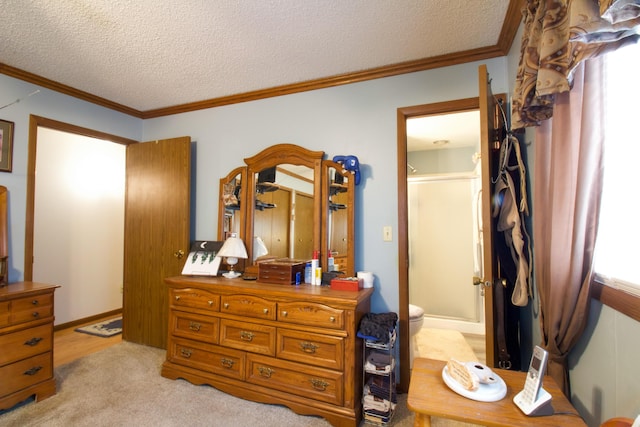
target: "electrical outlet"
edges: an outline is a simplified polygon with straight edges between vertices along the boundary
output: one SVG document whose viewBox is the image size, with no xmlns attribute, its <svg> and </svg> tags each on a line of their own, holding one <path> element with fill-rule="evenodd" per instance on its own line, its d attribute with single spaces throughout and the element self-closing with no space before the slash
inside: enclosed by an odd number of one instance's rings
<svg viewBox="0 0 640 427">
<path fill-rule="evenodd" d="M 383 240 L 386 241 L 392 241 L 392 227 L 390 226 L 384 226 L 383 229 Z"/>
</svg>

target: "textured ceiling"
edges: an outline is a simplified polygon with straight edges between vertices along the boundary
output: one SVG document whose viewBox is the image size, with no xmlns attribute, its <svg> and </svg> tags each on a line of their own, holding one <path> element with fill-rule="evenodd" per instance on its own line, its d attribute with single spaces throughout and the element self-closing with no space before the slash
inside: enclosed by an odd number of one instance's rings
<svg viewBox="0 0 640 427">
<path fill-rule="evenodd" d="M 360 71 L 472 49 L 497 45 L 509 0 L 192 0 L 2 0 L 0 11 L 0 63 L 25 71 L 140 111 L 145 111 L 217 98 Z"/>
</svg>

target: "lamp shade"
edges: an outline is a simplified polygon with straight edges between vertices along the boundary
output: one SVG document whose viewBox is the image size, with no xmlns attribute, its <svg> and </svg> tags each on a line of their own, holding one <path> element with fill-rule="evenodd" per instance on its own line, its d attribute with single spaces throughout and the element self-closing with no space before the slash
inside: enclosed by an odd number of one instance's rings
<svg viewBox="0 0 640 427">
<path fill-rule="evenodd" d="M 221 257 L 226 257 L 241 258 L 245 259 L 248 257 L 245 246 L 242 240 L 235 236 L 230 236 L 225 242 L 220 250 L 217 255 Z"/>
<path fill-rule="evenodd" d="M 224 277 L 231 279 L 239 277 L 241 274 L 233 269 L 238 262 L 238 258 L 247 258 L 248 256 L 243 241 L 234 234 L 226 240 L 217 255 L 226 258 L 226 262 L 229 266 L 229 271 L 223 274 Z"/>
</svg>

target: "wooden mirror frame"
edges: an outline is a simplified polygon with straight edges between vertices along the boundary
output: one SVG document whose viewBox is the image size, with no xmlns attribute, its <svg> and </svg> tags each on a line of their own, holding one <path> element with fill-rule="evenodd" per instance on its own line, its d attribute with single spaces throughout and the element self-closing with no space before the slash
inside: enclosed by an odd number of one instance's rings
<svg viewBox="0 0 640 427">
<path fill-rule="evenodd" d="M 322 241 L 321 237 L 322 223 L 321 209 L 322 205 L 322 179 L 321 172 L 322 159 L 324 155 L 324 151 L 312 151 L 293 144 L 278 144 L 265 149 L 254 156 L 244 159 L 247 166 L 247 176 L 245 212 L 245 231 L 244 238 L 249 260 L 253 260 L 253 243 L 256 190 L 256 174 L 265 169 L 282 164 L 289 164 L 310 167 L 313 171 L 314 181 L 313 185 L 314 191 L 313 240 L 313 250 L 320 250 L 321 254 L 327 252 L 320 247 Z M 247 261 L 247 265 L 251 265 L 252 261 Z"/>
<path fill-rule="evenodd" d="M 7 188 L 3 186 L 0 186 L 0 286 L 6 285 L 8 282 L 8 215 L 7 211 L 8 207 L 7 192 Z"/>
<path fill-rule="evenodd" d="M 218 240 L 223 242 L 226 238 L 224 225 L 226 216 L 226 206 L 224 200 L 224 189 L 225 185 L 231 182 L 239 176 L 240 176 L 241 186 L 238 196 L 240 210 L 237 211 L 239 226 L 238 228 L 239 232 L 238 237 L 244 239 L 246 227 L 245 228 L 246 220 L 245 222 L 247 200 L 247 167 L 243 166 L 234 169 L 225 177 L 221 178 L 220 181 L 218 207 Z"/>
<path fill-rule="evenodd" d="M 346 277 L 355 277 L 355 249 L 354 251 L 355 237 L 355 177 L 351 172 L 344 170 L 341 164 L 325 159 L 322 163 L 322 224 L 324 225 L 322 235 L 322 247 L 324 250 L 322 253 L 321 266 L 328 266 L 328 253 L 331 243 L 331 230 L 329 226 L 330 216 L 331 202 L 330 198 L 333 193 L 332 189 L 333 183 L 330 170 L 333 168 L 336 174 L 342 175 L 345 179 L 344 185 L 346 197 L 346 212 L 347 232 L 345 236 L 347 246 L 346 255 L 340 254 L 340 258 L 344 259 L 346 263 L 346 267 L 339 270 L 344 272 Z"/>
</svg>

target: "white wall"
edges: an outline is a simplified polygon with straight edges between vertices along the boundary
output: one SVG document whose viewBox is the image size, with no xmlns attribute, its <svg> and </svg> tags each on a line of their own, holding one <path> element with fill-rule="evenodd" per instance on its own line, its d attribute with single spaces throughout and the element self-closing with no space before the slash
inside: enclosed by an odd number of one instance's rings
<svg viewBox="0 0 640 427">
<path fill-rule="evenodd" d="M 33 280 L 37 282 L 54 283 L 62 286 L 55 292 L 56 324 L 61 324 L 122 308 L 122 299 L 124 248 L 124 208 L 126 149 L 124 145 L 39 127 L 37 144 L 34 223 L 34 245 Z"/>
<path fill-rule="evenodd" d="M 216 237 L 218 180 L 233 168 L 244 164 L 243 160 L 274 144 L 292 143 L 314 150 L 324 150 L 328 157 L 350 154 L 358 156 L 361 163 L 361 182 L 356 191 L 356 270 L 372 271 L 376 275 L 375 292 L 372 302 L 373 311 L 398 311 L 397 180 L 397 108 L 478 96 L 478 62 L 348 85 L 148 120 L 144 121 L 143 140 L 150 140 L 190 134 L 197 145 L 195 223 L 196 239 L 211 239 Z M 485 61 L 492 76 L 495 92 L 506 92 L 506 67 L 504 58 Z M 383 228 L 386 224 L 393 227 L 393 242 L 383 242 Z"/>
</svg>

